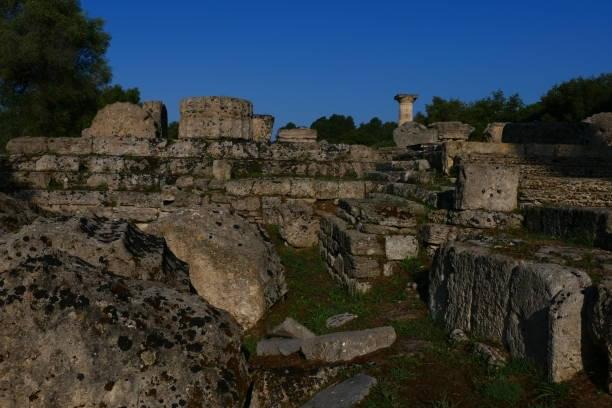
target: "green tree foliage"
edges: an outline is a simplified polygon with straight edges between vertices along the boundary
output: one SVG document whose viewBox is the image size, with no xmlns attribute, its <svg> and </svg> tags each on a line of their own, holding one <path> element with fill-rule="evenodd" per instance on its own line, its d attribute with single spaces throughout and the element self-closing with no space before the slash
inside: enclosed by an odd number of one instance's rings
<svg viewBox="0 0 612 408">
<path fill-rule="evenodd" d="M 481 135 L 488 123 L 495 122 L 517 122 L 522 121 L 525 113 L 525 105 L 519 95 L 515 94 L 508 97 L 500 90 L 493 92 L 490 96 L 471 102 L 464 102 L 457 99 L 446 99 L 439 97 L 434 97 L 431 103 L 426 105 L 426 115 L 417 115 L 416 120 L 426 124 L 444 121 L 459 121 L 470 124 L 476 128 L 474 135 Z"/>
<path fill-rule="evenodd" d="M 574 122 L 580 121 L 594 114 L 601 112 L 612 112 L 612 73 L 607 73 L 596 77 L 586 78 L 579 77 L 556 85 L 543 96 L 538 104 L 534 104 L 529 115 L 531 120 L 540 120 Z"/>
<path fill-rule="evenodd" d="M 60 136 L 76 136 L 88 125 L 98 109 L 105 104 L 120 100 L 138 102 L 139 94 L 137 89 L 124 90 L 118 86 L 110 87 L 111 71 L 105 58 L 111 37 L 103 31 L 103 20 L 87 18 L 78 0 L 1 0 L 0 7 L 0 137 L 6 138 L 25 135 Z"/>
<path fill-rule="evenodd" d="M 334 114 L 329 117 L 322 117 L 318 119 L 311 124 L 311 128 L 317 130 L 319 140 L 325 140 L 331 143 L 360 144 L 372 146 L 388 146 L 393 145 L 393 131 L 396 127 L 396 123 L 388 122 L 383 123 L 379 118 L 373 118 L 368 123 L 363 123 L 356 127 L 354 120 L 351 116 Z"/>
<path fill-rule="evenodd" d="M 179 124 L 177 121 L 173 121 L 168 124 L 167 135 L 167 139 L 170 140 L 178 140 L 179 130 Z"/>
<path fill-rule="evenodd" d="M 279 129 L 295 129 L 299 127 L 295 124 L 296 123 L 291 122 L 289 122 L 284 126 Z"/>
</svg>

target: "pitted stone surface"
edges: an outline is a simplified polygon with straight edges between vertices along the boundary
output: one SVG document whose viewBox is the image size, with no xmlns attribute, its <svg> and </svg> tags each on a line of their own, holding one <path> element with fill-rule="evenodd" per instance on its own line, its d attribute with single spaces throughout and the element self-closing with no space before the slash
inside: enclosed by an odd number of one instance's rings
<svg viewBox="0 0 612 408">
<path fill-rule="evenodd" d="M 500 166 L 484 165 L 470 163 L 463 166 L 459 169 L 459 175 L 457 179 L 457 187 L 455 195 L 456 201 L 456 209 L 465 210 L 475 210 L 479 209 L 491 211 L 502 211 L 509 212 L 516 209 L 517 205 L 519 178 L 519 172 L 518 168 Z"/>
<path fill-rule="evenodd" d="M 471 243 L 449 242 L 438 250 L 430 276 L 429 299 L 429 309 L 433 319 L 441 319 L 449 330 L 460 329 L 478 337 L 487 338 L 505 345 L 513 357 L 530 358 L 545 369 L 551 382 L 565 381 L 582 369 L 582 309 L 584 302 L 584 289 L 591 285 L 591 280 L 585 273 L 577 269 L 558 265 L 516 260 L 508 256 L 495 253 L 490 249 Z"/>
<path fill-rule="evenodd" d="M 179 138 L 228 139 L 252 139 L 251 128 L 251 123 L 253 115 L 253 107 L 251 102 L 243 99 L 228 97 L 211 96 L 209 97 L 195 97 L 183 99 L 180 105 L 180 111 Z"/>
<path fill-rule="evenodd" d="M 0 274 L 20 264 L 24 257 L 34 257 L 39 256 L 49 249 L 56 249 L 81 259 L 107 272 L 127 278 L 159 281 L 182 291 L 188 292 L 192 291 L 188 273 L 188 266 L 169 250 L 163 238 L 144 233 L 132 224 L 123 221 L 100 218 L 66 218 L 55 220 L 42 219 L 22 228 L 16 233 L 4 235 L 0 240 Z"/>
<path fill-rule="evenodd" d="M 265 312 L 287 292 L 283 266 L 267 237 L 259 228 L 220 205 L 206 205 L 197 210 L 183 210 L 174 212 L 148 225 L 146 232 L 163 236 L 172 252 L 188 264 L 191 282 L 199 295 L 215 306 L 226 310 L 232 314 L 243 328 L 247 329 L 255 325 Z"/>
<path fill-rule="evenodd" d="M 157 128 L 155 120 L 149 113 L 139 106 L 131 103 L 118 102 L 107 106 L 98 112 L 94 119 L 90 128 L 86 129 L 82 132 L 83 137 L 99 138 L 104 137 L 124 137 L 124 136 L 149 139 L 160 137 L 162 132 Z"/>
<path fill-rule="evenodd" d="M 3 374 L 0 378 L 0 406 L 10 408 L 85 407 L 188 406 L 243 407 L 248 385 L 248 375 L 245 361 L 240 349 L 240 329 L 228 313 L 214 308 L 196 295 L 178 291 L 160 283 L 121 277 L 108 273 L 78 258 L 51 250 L 42 255 L 26 259 L 19 265 L 0 275 L 0 319 L 3 329 L 0 335 L 0 352 Z"/>
<path fill-rule="evenodd" d="M 273 128 L 275 120 L 274 116 L 270 115 L 254 114 L 252 121 L 252 128 L 253 140 L 257 142 L 263 142 L 268 143 L 271 141 Z"/>
<path fill-rule="evenodd" d="M 370 376 L 363 374 L 359 374 L 351 378 L 328 388 L 322 391 L 304 405 L 301 408 L 350 408 L 355 406 L 366 398 L 372 389 L 377 383 L 376 379 Z"/>
</svg>

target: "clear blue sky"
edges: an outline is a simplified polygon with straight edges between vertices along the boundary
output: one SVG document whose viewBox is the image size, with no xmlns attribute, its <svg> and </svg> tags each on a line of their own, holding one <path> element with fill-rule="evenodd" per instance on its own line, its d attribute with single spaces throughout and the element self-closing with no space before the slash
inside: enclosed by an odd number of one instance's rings
<svg viewBox="0 0 612 408">
<path fill-rule="evenodd" d="M 103 18 L 113 39 L 108 56 L 114 72 L 114 81 L 124 86 L 140 88 L 143 99 L 162 99 L 167 104 L 171 120 L 177 120 L 179 99 L 187 96 L 224 95 L 244 97 L 254 102 L 256 112 L 276 115 L 277 125 L 292 121 L 306 126 L 320 116 L 333 113 L 352 114 L 358 122 L 377 116 L 384 120 L 396 120 L 397 107 L 392 98 L 399 91 L 421 94 L 415 109 L 422 110 L 433 96 L 456 97 L 468 100 L 484 96 L 497 89 L 510 93 L 518 92 L 528 102 L 533 102 L 555 83 L 580 75 L 589 76 L 612 71 L 612 0 L 549 0 L 363 1 L 329 1 L 157 0 L 81 0 L 89 16 Z"/>
</svg>

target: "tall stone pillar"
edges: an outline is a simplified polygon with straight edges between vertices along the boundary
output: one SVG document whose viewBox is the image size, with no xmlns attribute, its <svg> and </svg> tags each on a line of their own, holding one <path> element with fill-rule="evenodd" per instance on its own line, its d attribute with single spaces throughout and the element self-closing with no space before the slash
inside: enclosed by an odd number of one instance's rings
<svg viewBox="0 0 612 408">
<path fill-rule="evenodd" d="M 417 99 L 419 95 L 411 94 L 397 94 L 394 99 L 399 102 L 400 108 L 399 112 L 399 116 L 398 127 L 405 123 L 413 121 L 413 104 Z"/>
</svg>

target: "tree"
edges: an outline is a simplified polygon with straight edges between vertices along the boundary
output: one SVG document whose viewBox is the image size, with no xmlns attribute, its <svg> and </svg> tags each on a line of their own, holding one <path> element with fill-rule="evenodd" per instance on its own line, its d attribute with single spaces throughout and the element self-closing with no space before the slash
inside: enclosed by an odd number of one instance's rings
<svg viewBox="0 0 612 408">
<path fill-rule="evenodd" d="M 418 121 L 427 124 L 444 121 L 459 121 L 473 125 L 476 129 L 474 135 L 481 135 L 489 122 L 517 122 L 523 120 L 525 113 L 525 105 L 518 94 L 511 95 L 510 97 L 506 97 L 502 90 L 494 91 L 490 96 L 471 102 L 464 102 L 457 99 L 451 99 L 447 100 L 437 96 L 432 99 L 432 103 L 426 105 L 426 116 L 421 116 L 417 117 Z"/>
<path fill-rule="evenodd" d="M 135 89 L 124 91 L 120 86 L 109 87 L 111 72 L 105 57 L 111 37 L 103 31 L 103 20 L 88 18 L 83 11 L 78 0 L 3 0 L 0 5 L 0 135 L 5 138 L 25 135 L 56 136 L 76 136 L 88 125 L 98 109 L 105 104 L 120 100 L 138 102 L 140 93 Z"/>
<path fill-rule="evenodd" d="M 577 122 L 582 120 L 596 113 L 612 111 L 612 72 L 595 77 L 587 78 L 579 77 L 556 85 L 545 94 L 541 99 L 535 110 L 534 108 L 530 119 L 554 121 Z"/>
<path fill-rule="evenodd" d="M 329 117 L 322 117 L 318 119 L 311 124 L 311 128 L 316 129 L 319 140 L 325 140 L 331 143 L 360 144 L 372 146 L 384 146 L 393 145 L 393 139 L 392 134 L 397 125 L 392 122 L 383 123 L 379 118 L 374 118 L 366 123 L 362 123 L 356 128 L 354 120 L 351 116 L 346 116 L 337 114 L 333 114 Z"/>
<path fill-rule="evenodd" d="M 296 123 L 291 122 L 289 122 L 284 126 L 279 129 L 295 129 L 299 127 L 295 124 Z"/>
</svg>

